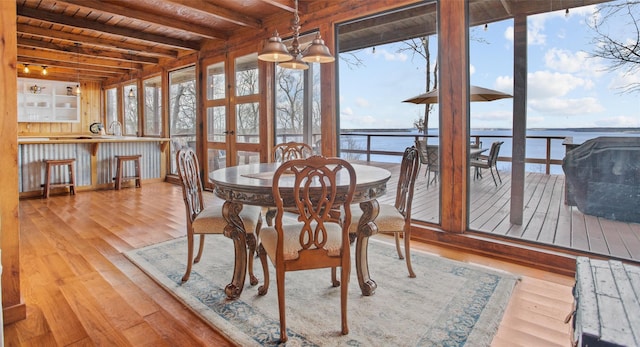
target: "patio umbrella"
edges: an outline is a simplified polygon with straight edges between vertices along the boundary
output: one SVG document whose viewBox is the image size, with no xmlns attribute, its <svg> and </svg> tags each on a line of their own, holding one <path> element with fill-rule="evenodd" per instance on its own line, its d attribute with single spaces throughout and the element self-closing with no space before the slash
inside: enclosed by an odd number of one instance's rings
<svg viewBox="0 0 640 347">
<path fill-rule="evenodd" d="M 504 98 L 510 98 L 513 96 L 508 94 L 498 91 L 486 88 L 475 86 L 472 85 L 470 91 L 470 101 L 491 101 Z M 417 104 L 431 104 L 438 103 L 438 90 L 439 89 L 435 88 L 430 91 L 426 93 L 413 97 L 403 101 L 404 102 L 412 103 Z"/>
</svg>

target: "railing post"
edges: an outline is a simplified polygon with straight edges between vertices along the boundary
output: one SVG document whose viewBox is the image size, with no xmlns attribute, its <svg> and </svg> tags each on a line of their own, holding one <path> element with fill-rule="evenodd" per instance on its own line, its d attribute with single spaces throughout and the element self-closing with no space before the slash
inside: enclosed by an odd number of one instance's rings
<svg viewBox="0 0 640 347">
<path fill-rule="evenodd" d="M 546 174 L 549 175 L 550 173 L 551 147 L 551 138 L 547 137 L 546 140 Z"/>
<path fill-rule="evenodd" d="M 371 156 L 371 135 L 367 135 L 367 162 L 370 162 Z"/>
</svg>

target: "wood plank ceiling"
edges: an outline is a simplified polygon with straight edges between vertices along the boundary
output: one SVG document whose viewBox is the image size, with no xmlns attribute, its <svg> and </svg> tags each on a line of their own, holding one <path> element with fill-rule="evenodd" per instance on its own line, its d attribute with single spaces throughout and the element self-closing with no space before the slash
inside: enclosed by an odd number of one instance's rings
<svg viewBox="0 0 640 347">
<path fill-rule="evenodd" d="M 18 63 L 19 77 L 41 77 L 42 66 L 48 66 L 48 79 L 75 80 L 79 77 L 83 80 L 125 80 L 135 72 L 146 66 L 160 64 L 197 51 L 207 43 L 227 40 L 239 31 L 246 33 L 244 29 L 255 30 L 258 36 L 271 29 L 263 26 L 267 18 L 282 18 L 287 22 L 291 20 L 294 10 L 293 0 L 96 0 L 17 0 Z M 341 52 L 383 44 L 405 38 L 435 33 L 435 2 L 423 2 L 381 15 L 370 17 L 363 21 L 355 21 L 341 24 L 338 31 Z M 536 0 L 470 0 L 470 9 L 473 25 L 487 23 L 512 17 L 517 13 L 533 14 L 603 2 L 603 0 Z M 301 20 L 306 15 L 313 15 L 313 9 L 328 5 L 336 6 L 337 0 L 301 0 L 299 5 Z M 30 74 L 22 73 L 23 64 L 29 64 Z"/>
</svg>

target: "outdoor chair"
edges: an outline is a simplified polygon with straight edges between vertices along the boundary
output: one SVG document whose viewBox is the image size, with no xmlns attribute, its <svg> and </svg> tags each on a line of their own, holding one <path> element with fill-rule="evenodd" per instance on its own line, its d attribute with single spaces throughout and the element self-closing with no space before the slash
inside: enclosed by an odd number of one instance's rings
<svg viewBox="0 0 640 347">
<path fill-rule="evenodd" d="M 280 342 L 287 342 L 285 306 L 285 272 L 324 268 L 341 268 L 341 283 L 334 283 L 334 287 L 341 285 L 341 314 L 342 334 L 348 334 L 347 313 L 347 294 L 351 267 L 350 258 L 349 226 L 352 218 L 350 204 L 353 198 L 356 184 L 355 169 L 346 161 L 339 158 L 330 158 L 319 156 L 313 156 L 307 159 L 296 159 L 283 163 L 274 174 L 272 191 L 277 210 L 274 226 L 265 227 L 261 232 L 258 250 L 264 273 L 264 285 L 259 288 L 258 295 L 265 295 L 269 287 L 269 276 L 267 256 L 275 267 L 280 325 Z M 296 206 L 296 218 L 285 219 L 286 208 Z M 346 176 L 348 180 L 348 186 L 337 187 L 338 178 Z M 286 180 L 288 189 L 292 183 L 294 188 L 286 190 L 292 193 L 283 195 L 280 188 Z M 332 212 L 342 207 L 344 213 L 342 220 Z M 309 301 L 317 303 L 323 300 L 322 296 Z"/>
<path fill-rule="evenodd" d="M 186 211 L 186 222 L 188 251 L 186 272 L 182 278 L 182 282 L 188 281 L 193 263 L 198 263 L 201 258 L 204 246 L 204 239 L 206 234 L 222 234 L 227 224 L 223 216 L 221 206 L 204 206 L 203 191 L 198 160 L 195 152 L 191 148 L 184 146 L 177 152 L 176 157 L 177 169 L 180 179 Z M 251 284 L 255 286 L 258 282 L 253 272 L 253 256 L 256 250 L 256 233 L 260 230 L 262 223 L 261 207 L 245 205 L 240 214 L 246 233 L 246 242 L 249 249 L 248 260 L 248 270 Z M 193 260 L 194 246 L 194 238 L 196 234 L 200 235 L 198 253 Z"/>
<path fill-rule="evenodd" d="M 501 141 L 497 141 L 492 143 L 488 156 L 481 155 L 476 158 L 472 158 L 469 164 L 475 168 L 474 179 L 478 178 L 482 178 L 481 169 L 489 169 L 490 171 L 495 185 L 498 186 L 494 173 L 494 169 L 495 171 L 500 183 L 502 183 L 501 178 L 498 171 L 496 166 L 500 148 L 500 146 L 505 142 Z"/>
<path fill-rule="evenodd" d="M 426 145 L 427 161 L 427 188 L 430 183 L 434 183 L 438 181 L 439 167 L 439 149 L 438 145 Z M 430 180 L 431 173 L 433 173 L 433 178 L 434 179 Z"/>
<path fill-rule="evenodd" d="M 419 157 L 419 167 L 418 171 L 419 171 L 421 166 L 425 164 L 425 177 L 426 177 L 428 170 L 428 159 L 426 149 L 426 141 L 417 139 L 415 141 L 415 146 L 418 151 Z"/>
<path fill-rule="evenodd" d="M 404 152 L 401 163 L 400 173 L 397 186 L 395 204 L 379 204 L 379 213 L 374 221 L 377 226 L 379 233 L 393 233 L 395 238 L 397 252 L 399 259 L 405 259 L 401 250 L 399 238 L 400 234 L 403 234 L 407 268 L 409 273 L 409 277 L 415 278 L 416 276 L 412 268 L 410 253 L 411 221 L 411 207 L 413 200 L 414 187 L 416 178 L 419 170 L 419 151 L 414 147 L 407 147 Z M 362 211 L 357 205 L 352 207 L 352 221 L 349 227 L 349 231 L 352 235 L 357 233 L 359 221 L 362 215 Z"/>
</svg>

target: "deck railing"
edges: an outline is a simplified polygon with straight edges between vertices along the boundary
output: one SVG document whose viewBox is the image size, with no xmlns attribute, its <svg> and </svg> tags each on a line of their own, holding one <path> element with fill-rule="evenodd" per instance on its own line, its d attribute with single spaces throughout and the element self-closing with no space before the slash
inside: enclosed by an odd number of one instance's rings
<svg viewBox="0 0 640 347">
<path fill-rule="evenodd" d="M 386 137 L 408 138 L 407 143 L 414 143 L 416 139 L 420 139 L 427 138 L 429 142 L 438 143 L 438 135 L 409 134 L 403 133 L 394 134 L 386 132 L 382 133 L 370 132 L 349 132 L 345 133 L 341 133 L 342 140 L 341 141 L 342 146 L 340 150 L 341 154 L 360 154 L 365 155 L 367 162 L 371 162 L 371 155 L 399 156 L 399 158 L 403 155 L 403 151 L 393 150 L 380 150 L 372 148 L 372 143 L 375 142 L 375 138 Z M 545 157 L 526 157 L 524 163 L 544 165 L 546 175 L 550 174 L 552 165 L 562 165 L 562 158 L 552 158 L 552 144 L 557 143 L 557 147 L 555 153 L 566 153 L 562 143 L 568 138 L 563 136 L 526 136 L 527 140 L 545 141 Z M 474 143 L 481 143 L 481 141 L 491 140 L 490 142 L 507 139 L 511 144 L 512 136 L 498 135 L 472 135 L 470 137 L 470 141 Z M 361 148 L 349 145 L 355 137 L 365 137 L 365 148 Z M 512 157 L 502 155 L 498 157 L 498 161 L 511 163 Z"/>
</svg>

